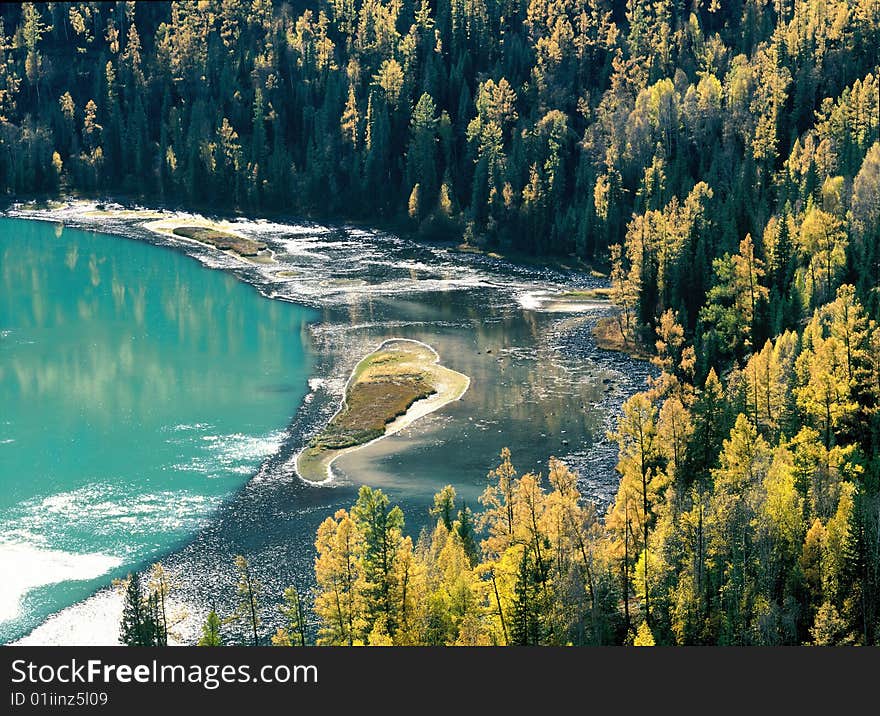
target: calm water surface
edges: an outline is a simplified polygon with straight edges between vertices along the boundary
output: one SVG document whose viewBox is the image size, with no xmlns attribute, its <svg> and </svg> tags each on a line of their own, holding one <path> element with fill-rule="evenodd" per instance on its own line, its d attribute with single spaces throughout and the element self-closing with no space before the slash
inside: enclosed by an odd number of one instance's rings
<svg viewBox="0 0 880 716">
<path fill-rule="evenodd" d="M 305 393 L 312 364 L 305 332 L 314 312 L 289 303 L 267 300 L 251 287 L 222 272 L 207 270 L 183 254 L 135 241 L 38 222 L 0 218 L 0 538 L 0 640 L 13 637 L 132 567 L 164 554 L 193 534 L 226 498 L 240 488 L 281 441 L 284 429 Z"/>
</svg>

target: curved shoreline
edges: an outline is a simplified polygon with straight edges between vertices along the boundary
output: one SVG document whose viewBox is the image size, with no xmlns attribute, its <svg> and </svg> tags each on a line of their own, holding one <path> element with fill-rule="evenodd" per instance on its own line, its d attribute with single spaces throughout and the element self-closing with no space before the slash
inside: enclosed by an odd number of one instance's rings
<svg viewBox="0 0 880 716">
<path fill-rule="evenodd" d="M 219 250 L 214 246 L 168 233 L 148 230 L 144 225 L 147 221 L 174 214 L 182 225 L 192 225 L 193 214 L 167 209 L 159 211 L 144 208 L 92 211 L 93 202 L 77 201 L 53 209 L 40 211 L 26 206 L 9 208 L 2 215 L 12 218 L 52 222 L 88 231 L 96 231 L 128 240 L 145 242 L 158 247 L 180 252 L 212 268 L 220 269 L 233 275 L 270 300 L 290 301 L 313 309 L 322 305 L 325 297 L 299 293 L 295 298 L 277 294 L 272 282 L 263 282 L 255 271 L 261 267 L 239 255 Z M 84 617 L 93 620 L 100 625 L 104 620 L 113 621 L 114 616 L 100 606 L 107 600 L 104 587 L 88 597 L 49 615 L 44 622 L 21 635 L 20 639 L 35 643 L 73 644 L 86 643 L 79 628 L 72 630 L 70 626 Z M 627 380 L 622 388 L 623 398 L 611 400 L 611 394 L 604 392 L 603 404 L 611 416 L 619 406 L 619 402 L 637 388 L 633 386 L 642 382 L 643 364 L 624 354 L 590 350 L 586 352 L 602 367 L 622 371 Z M 228 499 L 231 503 L 262 478 L 266 469 L 283 478 L 280 483 L 297 483 L 308 489 L 322 483 L 293 479 L 292 458 L 296 456 L 297 446 L 288 444 L 284 452 L 268 457 L 247 483 Z M 183 562 L 174 562 L 175 558 L 192 551 L 205 529 L 201 528 L 168 553 L 156 556 L 165 564 L 167 558 L 177 569 L 182 564 L 189 564 L 193 557 L 183 557 Z M 320 391 L 320 398 L 314 402 L 324 405 L 323 415 L 328 414 L 339 395 L 338 385 L 346 376 L 318 373 L 322 380 L 333 378 L 333 389 Z M 290 422 L 296 426 L 295 434 L 301 435 L 311 425 L 308 406 L 310 395 Z M 290 227 L 298 231 L 303 227 L 315 228 L 320 232 L 323 226 L 307 220 L 301 225 L 295 217 L 290 219 Z M 184 638 L 197 638 L 199 624 L 194 621 L 184 628 Z M 425 399 L 411 405 L 412 421 L 418 419 L 417 410 L 427 408 Z M 582 337 L 586 345 L 596 347 L 594 338 L 589 331 Z M 184 604 L 198 604 L 192 593 L 188 592 L 183 597 Z M 115 639 L 115 629 L 119 626 L 115 622 L 104 631 Z M 553 285 L 539 276 L 534 282 L 535 286 Z M 249 224 L 238 230 L 247 236 L 254 234 Z M 390 424 L 386 435 L 358 447 L 364 447 L 392 434 Z M 495 282 L 482 284 L 488 288 L 509 285 Z M 407 426 L 395 423 L 392 432 L 397 432 Z M 331 227 L 348 230 L 348 225 L 330 224 Z M 546 293 L 557 294 L 558 290 L 548 289 Z M 210 257 L 228 259 L 221 263 Z M 443 406 L 424 410 L 426 414 Z M 282 259 L 276 263 L 281 267 L 286 262 Z M 259 233 L 254 236 L 262 239 L 265 233 Z M 273 276 L 282 276 L 285 272 L 276 272 Z M 219 513 L 210 516 L 213 523 Z M 600 316 L 609 309 L 597 312 Z M 188 576 L 182 579 L 187 584 Z"/>
<path fill-rule="evenodd" d="M 308 450 L 315 449 L 310 445 L 306 445 L 295 455 L 294 464 L 297 475 L 306 483 L 316 485 L 326 484 L 333 478 L 332 463 L 341 456 L 368 446 L 402 430 L 420 418 L 462 398 L 470 385 L 470 377 L 439 364 L 440 356 L 432 346 L 418 340 L 398 338 L 392 338 L 384 341 L 373 351 L 362 358 L 353 369 L 346 382 L 340 407 L 328 421 L 328 426 L 349 408 L 348 399 L 350 390 L 357 382 L 359 373 L 365 361 L 384 350 L 389 351 L 390 347 L 401 344 L 413 344 L 430 352 L 431 362 L 424 365 L 423 370 L 432 379 L 430 384 L 434 392 L 423 398 L 419 398 L 409 405 L 405 412 L 386 423 L 383 434 L 365 442 L 336 449 L 326 449 L 320 456 L 313 459 L 313 469 L 308 469 L 300 464 Z M 321 476 L 319 480 L 309 476 L 316 473 Z"/>
</svg>

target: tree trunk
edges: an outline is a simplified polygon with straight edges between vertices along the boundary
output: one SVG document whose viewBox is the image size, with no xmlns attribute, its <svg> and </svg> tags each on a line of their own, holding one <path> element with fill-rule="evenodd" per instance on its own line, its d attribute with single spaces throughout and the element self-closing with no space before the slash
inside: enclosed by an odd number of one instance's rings
<svg viewBox="0 0 880 716">
<path fill-rule="evenodd" d="M 491 574 L 492 583 L 497 605 L 499 618 L 501 623 L 503 635 L 505 640 L 505 645 L 509 645 L 509 640 L 502 608 L 495 578 L 494 571 Z"/>
<path fill-rule="evenodd" d="M 628 563 L 629 559 L 629 546 L 628 541 L 630 529 L 630 522 L 628 516 L 628 503 L 625 502 L 624 547 L 625 551 L 622 569 L 623 567 L 623 600 L 624 606 L 625 626 L 627 634 L 630 632 L 631 626 L 629 607 Z"/>
<path fill-rule="evenodd" d="M 247 577 L 249 602 L 253 635 L 253 645 L 258 646 L 259 644 L 257 628 L 256 605 L 250 581 L 250 576 Z"/>
</svg>

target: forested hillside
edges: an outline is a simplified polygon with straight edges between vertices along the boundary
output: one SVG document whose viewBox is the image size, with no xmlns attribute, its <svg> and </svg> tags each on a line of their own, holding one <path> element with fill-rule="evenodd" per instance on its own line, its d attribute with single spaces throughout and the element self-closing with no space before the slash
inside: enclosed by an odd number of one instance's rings
<svg viewBox="0 0 880 716">
<path fill-rule="evenodd" d="M 441 495 L 441 528 L 414 545 L 402 536 L 403 518 L 369 491 L 354 510 L 329 519 L 318 536 L 317 601 L 322 640 L 333 643 L 862 643 L 880 642 L 880 66 L 880 4 L 875 0 L 418 0 L 313 0 L 288 3 L 207 1 L 164 3 L 30 3 L 0 7 L 0 183 L 8 198 L 60 194 L 122 196 L 169 205 L 366 220 L 479 246 L 542 255 L 573 255 L 588 264 L 609 266 L 620 337 L 654 354 L 661 376 L 624 405 L 618 428 L 620 491 L 602 519 L 579 499 L 574 479 L 554 461 L 549 492 L 539 476 L 516 476 L 506 456 L 486 493 L 484 517 L 465 515 L 467 535 Z M 379 569 L 373 551 L 395 545 Z"/>
<path fill-rule="evenodd" d="M 711 276 L 711 259 L 736 248 L 748 233 L 762 257 L 769 252 L 767 237 L 782 231 L 795 248 L 808 205 L 841 218 L 851 207 L 861 249 L 870 237 L 877 159 L 862 163 L 877 134 L 878 5 L 874 0 L 816 1 L 775 0 L 612 2 L 608 0 L 309 0 L 287 3 L 210 0 L 168 3 L 45 3 L 2 6 L 0 71 L 0 185 L 10 194 L 49 191 L 122 193 L 179 204 L 409 221 L 431 235 L 451 235 L 537 253 L 574 253 L 593 261 L 635 230 L 651 248 L 661 235 L 674 237 L 654 268 L 690 274 L 659 287 L 672 305 L 698 306 Z M 822 213 L 809 222 L 820 234 L 829 218 Z"/>
</svg>

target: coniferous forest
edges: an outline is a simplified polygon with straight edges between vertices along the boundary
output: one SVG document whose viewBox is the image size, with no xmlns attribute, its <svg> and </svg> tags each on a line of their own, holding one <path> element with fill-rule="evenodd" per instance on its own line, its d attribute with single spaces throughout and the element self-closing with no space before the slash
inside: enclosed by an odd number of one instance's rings
<svg viewBox="0 0 880 716">
<path fill-rule="evenodd" d="M 545 475 L 517 473 L 515 445 L 491 471 L 480 509 L 471 513 L 448 487 L 436 497 L 436 529 L 414 540 L 405 534 L 404 515 L 381 492 L 363 488 L 356 505 L 325 520 L 317 535 L 314 606 L 319 644 L 854 644 L 880 643 L 880 4 L 873 0 L 302 0 L 292 2 L 205 0 L 199 2 L 31 3 L 0 8 L 0 183 L 6 196 L 112 196 L 155 204 L 369 222 L 488 250 L 577 260 L 607 270 L 617 314 L 610 326 L 625 345 L 651 354 L 659 375 L 624 404 L 613 437 L 619 447 L 617 497 L 603 513 L 580 497 L 575 475 L 554 459 Z M 157 590 L 129 584 L 125 628 L 128 643 L 161 643 L 165 581 Z M 291 587 L 280 605 L 291 626 L 271 639 L 281 645 L 307 642 L 306 596 Z M 240 557 L 242 615 L 259 643 L 257 607 L 276 609 L 282 595 L 257 594 L 245 559 Z M 204 644 L 222 643 L 223 622 L 214 611 L 204 627 Z"/>
</svg>

